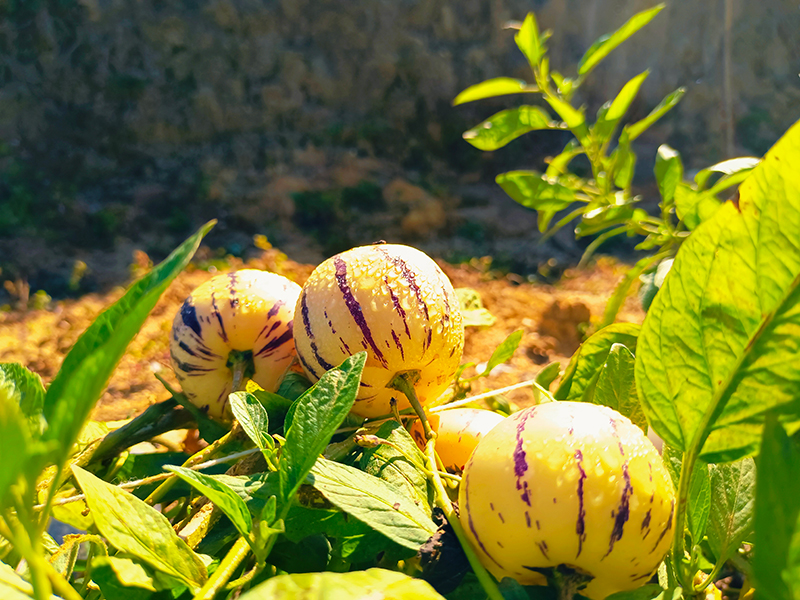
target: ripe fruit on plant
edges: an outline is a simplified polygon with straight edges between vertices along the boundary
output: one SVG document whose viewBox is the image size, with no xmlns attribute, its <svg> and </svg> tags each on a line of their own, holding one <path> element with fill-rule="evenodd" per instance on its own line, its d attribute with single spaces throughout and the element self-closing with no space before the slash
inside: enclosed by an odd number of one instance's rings
<svg viewBox="0 0 800 600">
<path fill-rule="evenodd" d="M 608 407 L 579 402 L 551 402 L 526 409 L 510 416 L 482 439 L 466 465 L 459 492 L 460 520 L 483 565 L 499 579 L 508 575 L 524 585 L 544 583 L 539 570 L 563 564 L 593 577 L 582 594 L 600 600 L 614 592 L 637 588 L 649 580 L 669 548 L 673 534 L 674 488 L 661 458 L 642 431 L 626 418 Z"/>
<path fill-rule="evenodd" d="M 174 319 L 170 344 L 171 362 L 185 394 L 192 403 L 213 418 L 226 420 L 231 418 L 227 397 L 233 390 L 235 373 L 253 380 L 266 390 L 275 391 L 295 356 L 292 329 L 294 308 L 301 289 L 299 285 L 277 274 L 258 270 L 247 269 L 216 276 L 197 288 L 184 302 Z"/>
<path fill-rule="evenodd" d="M 489 410 L 469 408 L 459 408 L 439 411 L 428 416 L 431 427 L 437 434 L 435 449 L 446 469 L 451 473 L 460 474 L 477 444 L 488 432 L 505 419 L 502 415 Z M 419 420 L 415 420 L 410 429 L 410 433 L 420 448 L 424 450 L 426 442 L 423 428 Z"/>
<path fill-rule="evenodd" d="M 413 386 L 422 405 L 432 403 L 446 390 L 461 360 L 464 340 L 463 324 L 458 301 L 450 282 L 433 260 L 418 250 L 403 245 L 377 244 L 352 249 L 328 259 L 317 267 L 305 284 L 296 308 L 297 318 L 294 324 L 294 335 L 298 356 L 307 375 L 314 380 L 355 353 L 366 349 L 368 356 L 353 412 L 364 417 L 377 416 L 391 412 L 390 399 L 397 398 L 399 410 L 410 404 L 402 393 L 387 387 L 398 373 L 417 371 L 419 376 Z"/>
</svg>

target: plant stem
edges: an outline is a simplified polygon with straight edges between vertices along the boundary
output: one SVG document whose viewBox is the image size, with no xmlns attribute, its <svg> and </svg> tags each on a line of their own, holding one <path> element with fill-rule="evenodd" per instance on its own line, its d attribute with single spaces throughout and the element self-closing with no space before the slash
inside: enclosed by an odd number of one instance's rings
<svg viewBox="0 0 800 600">
<path fill-rule="evenodd" d="M 27 562 L 31 572 L 31 580 L 36 600 L 49 600 L 52 594 L 52 586 L 45 567 L 48 563 L 43 557 L 41 541 L 33 536 L 36 527 L 28 513 L 25 501 L 17 491 L 14 495 L 14 507 L 16 511 L 16 518 L 10 519 L 8 513 L 3 517 L 8 527 L 9 538 L 19 553 Z"/>
<path fill-rule="evenodd" d="M 481 563 L 471 546 L 456 514 L 448 495 L 437 468 L 435 449 L 436 433 L 432 430 L 426 414 L 417 396 L 411 380 L 416 372 L 404 372 L 396 375 L 392 382 L 388 386 L 404 393 L 419 417 L 427 440 L 425 450 L 428 466 L 429 476 L 434 488 L 434 497 L 435 503 L 443 512 L 445 517 L 453 529 L 472 568 L 482 587 L 490 600 L 504 600 L 498 588 L 496 582 Z"/>
<path fill-rule="evenodd" d="M 240 427 L 237 425 L 222 437 L 192 456 L 184 462 L 183 467 L 189 468 L 202 462 L 215 454 L 239 433 Z M 147 504 L 154 505 L 176 484 L 179 479 L 177 475 L 171 474 L 144 500 Z"/>
<path fill-rule="evenodd" d="M 680 585 L 686 590 L 692 589 L 692 582 L 684 571 L 685 550 L 684 546 L 686 510 L 688 506 L 688 498 L 692 473 L 699 454 L 695 451 L 683 454 L 676 504 L 672 553 L 673 570 Z"/>
<path fill-rule="evenodd" d="M 198 593 L 194 596 L 193 600 L 212 600 L 218 591 L 220 591 L 227 583 L 235 571 L 250 551 L 250 547 L 246 538 L 242 536 L 238 538 L 224 558 L 215 572 Z"/>
</svg>

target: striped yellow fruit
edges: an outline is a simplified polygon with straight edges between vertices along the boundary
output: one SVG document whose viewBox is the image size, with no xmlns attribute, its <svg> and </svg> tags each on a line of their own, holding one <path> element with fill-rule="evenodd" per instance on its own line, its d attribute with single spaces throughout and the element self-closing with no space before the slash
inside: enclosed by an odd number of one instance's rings
<svg viewBox="0 0 800 600">
<path fill-rule="evenodd" d="M 497 579 L 508 576 L 527 586 L 544 583 L 537 570 L 564 564 L 594 577 L 581 593 L 595 600 L 602 600 L 611 593 L 638 588 L 652 576 L 668 550 L 672 540 L 675 496 L 672 482 L 660 456 L 643 432 L 625 417 L 608 407 L 579 402 L 550 402 L 515 413 L 489 432 L 478 444 L 466 466 L 459 491 L 460 520 L 483 564 Z"/>
<path fill-rule="evenodd" d="M 454 408 L 440 411 L 430 415 L 429 420 L 431 427 L 437 434 L 435 449 L 447 471 L 456 474 L 461 474 L 470 456 L 480 440 L 497 425 L 506 419 L 501 415 L 491 410 L 468 408 Z M 412 437 L 420 448 L 424 451 L 426 441 L 423 428 L 419 420 L 415 420 L 409 431 Z"/>
<path fill-rule="evenodd" d="M 230 361 L 232 351 L 243 353 L 249 359 L 252 354 L 252 373 L 248 373 L 251 379 L 267 391 L 275 391 L 295 356 L 292 334 L 292 323 L 295 305 L 301 289 L 299 285 L 277 274 L 258 270 L 246 269 L 214 277 L 199 287 L 187 298 L 174 318 L 170 343 L 170 352 L 172 365 L 185 394 L 192 403 L 213 418 L 227 420 L 231 418 L 227 397 L 232 392 L 233 376 Z"/>
<path fill-rule="evenodd" d="M 307 375 L 314 380 L 353 354 L 366 350 L 368 357 L 353 412 L 366 418 L 390 413 L 390 399 L 396 398 L 400 410 L 410 406 L 403 394 L 387 387 L 398 373 L 417 370 L 420 375 L 414 386 L 421 403 L 428 404 L 440 397 L 452 380 L 462 356 L 464 335 L 459 303 L 449 280 L 433 260 L 419 250 L 403 245 L 378 244 L 351 249 L 328 259 L 318 266 L 305 284 L 297 304 L 294 334 L 298 357 Z"/>
</svg>

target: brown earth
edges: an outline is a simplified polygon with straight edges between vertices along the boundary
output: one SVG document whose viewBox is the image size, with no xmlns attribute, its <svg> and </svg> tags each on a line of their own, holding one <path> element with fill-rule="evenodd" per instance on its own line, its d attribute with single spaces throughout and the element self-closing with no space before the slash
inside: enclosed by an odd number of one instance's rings
<svg viewBox="0 0 800 600">
<path fill-rule="evenodd" d="M 586 269 L 571 269 L 554 285 L 528 283 L 515 275 L 502 275 L 488 269 L 489 262 L 474 261 L 466 265 L 452 265 L 439 262 L 456 287 L 470 287 L 478 292 L 485 306 L 497 319 L 491 327 L 468 327 L 463 361 L 481 364 L 509 334 L 519 329 L 524 332 L 519 348 L 508 363 L 494 369 L 490 376 L 472 383 L 471 394 L 496 389 L 533 378 L 547 364 L 559 360 L 563 368 L 579 345 L 587 329 L 601 317 L 607 299 L 628 267 L 603 256 Z M 168 337 L 172 320 L 180 304 L 193 289 L 211 277 L 216 268 L 209 266 L 210 250 L 202 248 L 192 265 L 168 288 L 126 353 L 95 410 L 94 419 L 106 421 L 130 418 L 151 404 L 167 399 L 169 395 L 152 374 L 156 370 L 177 386 L 169 365 Z M 63 300 L 46 310 L 0 312 L 0 362 L 19 362 L 36 372 L 47 382 L 54 377 L 67 351 L 100 312 L 123 294 L 124 289 L 118 288 L 106 294 L 90 294 L 76 300 Z M 282 274 L 302 284 L 313 269 L 313 265 L 295 263 L 276 249 L 267 249 L 260 257 L 244 262 L 234 258 L 226 258 L 226 268 L 262 268 Z M 644 315 L 635 297 L 629 297 L 619 317 L 620 321 L 641 322 Z M 533 396 L 529 387 L 508 393 L 507 399 L 521 407 L 532 404 Z M 148 258 L 139 252 L 131 269 L 135 276 L 148 267 Z"/>
</svg>

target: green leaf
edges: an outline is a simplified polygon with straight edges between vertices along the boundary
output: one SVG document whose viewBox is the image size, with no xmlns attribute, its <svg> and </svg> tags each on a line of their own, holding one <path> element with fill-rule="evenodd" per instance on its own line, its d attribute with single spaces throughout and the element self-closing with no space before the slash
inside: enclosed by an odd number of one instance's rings
<svg viewBox="0 0 800 600">
<path fill-rule="evenodd" d="M 800 231 L 800 171 L 795 166 L 800 160 L 800 124 L 796 124 L 775 146 L 741 186 L 739 203 L 726 202 L 712 219 L 702 224 L 681 246 L 666 281 L 650 307 L 642 329 L 636 363 L 636 376 L 641 400 L 651 426 L 669 444 L 685 452 L 701 450 L 708 439 L 716 454 L 742 447 L 742 434 L 752 430 L 772 408 L 800 415 L 800 370 L 794 347 L 800 320 L 800 249 L 795 232 Z M 743 457 L 733 452 L 726 460 Z M 745 431 L 733 427 L 747 424 Z"/>
<path fill-rule="evenodd" d="M 557 211 L 566 208 L 575 201 L 575 194 L 574 190 L 561 184 L 556 180 L 548 178 L 534 171 L 511 171 L 497 176 L 496 181 L 511 198 L 522 205 L 540 211 L 552 210 Z"/>
<path fill-rule="evenodd" d="M 613 101 L 604 105 L 598 113 L 598 118 L 593 128 L 593 133 L 601 144 L 607 141 L 620 121 L 625 115 L 637 95 L 642 84 L 649 74 L 649 70 L 636 76 L 626 83 Z"/>
<path fill-rule="evenodd" d="M 153 578 L 149 575 L 144 567 L 130 559 L 113 556 L 103 556 L 92 559 L 92 579 L 100 588 L 106 598 L 122 598 L 134 600 L 145 600 L 150 598 L 152 594 L 157 591 Z"/>
<path fill-rule="evenodd" d="M 407 497 L 415 500 L 427 514 L 430 514 L 433 498 L 433 491 L 420 467 L 425 464 L 425 459 L 419 448 L 410 435 L 399 422 L 392 420 L 381 425 L 375 434 L 380 438 L 389 441 L 392 445 L 382 444 L 372 449 L 365 450 L 360 461 L 360 467 L 364 472 L 389 482 L 404 492 Z"/>
<path fill-rule="evenodd" d="M 756 490 L 756 471 L 754 459 L 748 458 L 737 462 L 709 465 L 711 501 L 707 533 L 709 545 L 717 560 L 726 560 L 732 556 L 752 532 Z"/>
<path fill-rule="evenodd" d="M 320 458 L 313 467 L 309 481 L 323 496 L 340 509 L 358 519 L 402 546 L 416 550 L 438 529 L 429 516 L 396 486 L 352 467 Z"/>
<path fill-rule="evenodd" d="M 623 133 L 620 137 L 619 144 L 612 153 L 611 160 L 613 167 L 612 173 L 615 185 L 622 189 L 628 189 L 632 181 L 635 172 L 636 156 L 631 148 L 629 137 Z"/>
<path fill-rule="evenodd" d="M 251 533 L 253 526 L 252 517 L 244 501 L 235 491 L 214 477 L 179 466 L 169 465 L 164 467 L 167 471 L 174 473 L 184 481 L 205 496 L 227 516 L 241 535 L 246 537 Z"/>
<path fill-rule="evenodd" d="M 710 485 L 708 464 L 697 460 L 692 471 L 689 489 L 687 516 L 687 526 L 694 544 L 700 544 L 705 533 L 709 517 L 710 505 Z"/>
<path fill-rule="evenodd" d="M 335 431 L 348 414 L 354 402 L 359 388 L 361 376 L 367 356 L 366 352 L 361 352 L 344 360 L 340 366 L 325 373 L 319 381 L 296 401 L 294 415 L 283 446 L 279 468 L 281 497 L 284 503 L 289 501 L 303 482 Z"/>
<path fill-rule="evenodd" d="M 797 597 L 800 563 L 800 479 L 797 475 L 797 466 L 800 462 L 800 452 L 774 417 L 769 417 L 766 423 L 758 463 L 755 503 L 755 551 L 752 562 L 755 584 L 759 597 L 774 600 L 792 600 Z"/>
<path fill-rule="evenodd" d="M 506 145 L 515 139 L 531 131 L 546 129 L 562 129 L 561 125 L 551 120 L 549 115 L 540 107 L 523 105 L 518 107 L 501 111 L 497 113 L 478 125 L 463 133 L 463 139 L 478 149 L 486 151 L 494 151 Z"/>
<path fill-rule="evenodd" d="M 246 392 L 236 392 L 229 395 L 229 404 L 235 417 L 248 436 L 264 454 L 268 452 L 275 446 L 269 434 L 269 419 L 267 411 L 253 394 Z"/>
<path fill-rule="evenodd" d="M 560 154 L 548 160 L 548 167 L 545 173 L 545 177 L 552 180 L 567 172 L 567 168 L 571 161 L 577 156 L 585 152 L 577 140 L 571 139 L 566 145 Z"/>
<path fill-rule="evenodd" d="M 41 457 L 45 449 L 43 445 L 31 439 L 29 423 L 25 418 L 19 407 L 17 396 L 13 387 L 7 385 L 0 388 L 0 455 L 2 459 L 2 467 L 0 467 L 0 506 L 4 507 L 11 487 L 22 476 L 32 484 L 40 473 Z"/>
<path fill-rule="evenodd" d="M 113 547 L 122 552 L 138 558 L 155 569 L 179 580 L 196 591 L 204 584 L 207 578 L 206 568 L 202 561 L 174 531 L 169 521 L 158 511 L 124 490 L 105 482 L 77 466 L 72 466 L 73 473 L 85 496 L 97 528 Z"/>
<path fill-rule="evenodd" d="M 323 573 L 289 574 L 273 577 L 242 595 L 239 600 L 271 600 L 278 598 L 285 600 L 345 600 L 375 598 L 386 600 L 445 600 L 427 583 L 399 572 L 374 568 L 364 571 L 356 571 L 348 573 L 322 572 Z"/>
<path fill-rule="evenodd" d="M 555 97 L 546 97 L 545 99 L 573 133 L 584 147 L 588 146 L 589 136 L 589 132 L 588 127 L 583 109 L 577 109 L 567 102 Z"/>
<path fill-rule="evenodd" d="M 534 86 L 529 86 L 526 81 L 504 77 L 500 77 L 491 79 L 469 87 L 457 95 L 453 102 L 454 106 L 478 100 L 494 97 L 519 93 L 528 93 L 540 91 Z"/>
<path fill-rule="evenodd" d="M 660 4 L 652 8 L 638 13 L 632 17 L 621 27 L 611 34 L 604 35 L 596 41 L 586 52 L 579 62 L 577 71 L 581 75 L 586 75 L 601 61 L 620 45 L 647 24 L 664 8 L 665 4 Z"/>
<path fill-rule="evenodd" d="M 627 134 L 629 141 L 633 141 L 675 106 L 681 99 L 685 93 L 686 89 L 682 87 L 677 89 L 666 97 L 643 119 L 630 125 L 625 126 L 623 131 Z"/>
<path fill-rule="evenodd" d="M 673 201 L 678 184 L 682 182 L 683 178 L 683 165 L 679 153 L 667 145 L 663 143 L 658 149 L 656 159 L 654 172 L 662 199 L 662 205 L 669 206 Z"/>
<path fill-rule="evenodd" d="M 101 314 L 81 336 L 65 358 L 59 371 L 47 390 L 44 402 L 44 415 L 48 424 L 44 439 L 58 441 L 60 448 L 60 462 L 65 459 L 121 357 L 163 292 L 188 263 L 198 247 L 203 237 L 214 225 L 214 220 L 204 226 L 180 246 L 161 263 L 131 287 L 122 298 Z"/>
<path fill-rule="evenodd" d="M 590 401 L 598 378 L 613 345 L 618 342 L 635 353 L 640 328 L 637 324 L 619 323 L 601 329 L 587 339 L 573 355 L 565 371 L 560 384 L 553 396 L 558 400 Z"/>
<path fill-rule="evenodd" d="M 694 230 L 702 223 L 713 217 L 722 204 L 713 194 L 707 191 L 699 192 L 694 189 L 685 183 L 681 182 L 676 188 L 674 197 L 677 217 L 681 219 L 689 230 Z"/>
<path fill-rule="evenodd" d="M 303 375 L 293 372 L 288 372 L 284 377 L 275 395 L 292 402 L 296 400 L 312 386 L 311 382 Z M 270 421 L 276 420 L 269 406 L 264 400 L 260 391 L 253 392 L 267 409 L 270 416 Z M 266 392 L 267 396 L 271 398 L 270 392 Z M 274 402 L 279 402 L 276 398 Z"/>
<path fill-rule="evenodd" d="M 625 345 L 618 343 L 613 343 L 610 349 L 605 363 L 599 375 L 592 400 L 593 403 L 607 406 L 627 417 L 645 432 L 647 428 L 647 422 L 638 399 L 635 383 L 634 371 L 635 359 L 633 354 Z"/>
<path fill-rule="evenodd" d="M 45 390 L 40 377 L 19 363 L 0 363 L 0 395 L 4 394 L 16 401 L 20 411 L 30 423 L 32 435 L 38 436 L 41 432 L 43 424 L 42 418 L 45 394 Z"/>
<path fill-rule="evenodd" d="M 550 387 L 560 374 L 560 363 L 558 362 L 549 364 L 538 373 L 534 381 L 543 388 L 549 390 Z"/>
<path fill-rule="evenodd" d="M 537 21 L 534 13 L 530 11 L 527 15 L 519 30 L 515 35 L 515 42 L 520 50 L 526 58 L 532 70 L 535 70 L 539 65 L 546 52 L 546 48 L 544 45 L 544 39 L 540 36 Z"/>
<path fill-rule="evenodd" d="M 33 586 L 21 576 L 10 566 L 3 562 L 0 562 L 0 596 L 5 600 L 30 600 L 34 598 Z M 50 600 L 61 600 L 55 596 L 51 595 Z"/>
<path fill-rule="evenodd" d="M 496 347 L 487 363 L 486 367 L 480 375 L 482 377 L 488 376 L 494 368 L 510 360 L 519 346 L 523 334 L 523 330 L 517 330 L 509 335 L 501 344 Z"/>
<path fill-rule="evenodd" d="M 723 175 L 733 175 L 738 173 L 751 171 L 761 160 L 754 157 L 740 157 L 721 162 L 700 171 L 696 174 L 694 179 L 699 189 L 703 189 L 711 176 L 715 173 L 719 173 Z"/>
</svg>

